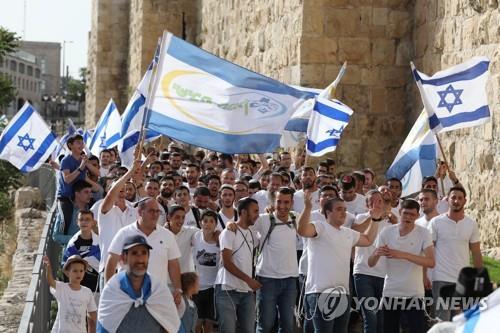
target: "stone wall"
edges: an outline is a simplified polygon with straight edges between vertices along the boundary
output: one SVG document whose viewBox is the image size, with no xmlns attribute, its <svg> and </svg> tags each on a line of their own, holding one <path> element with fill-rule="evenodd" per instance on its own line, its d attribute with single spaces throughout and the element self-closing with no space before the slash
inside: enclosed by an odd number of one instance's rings
<svg viewBox="0 0 500 333">
<path fill-rule="evenodd" d="M 335 79 L 343 62 L 348 61 L 347 70 L 335 96 L 351 107 L 354 113 L 342 137 L 340 146 L 334 155 L 341 170 L 365 167 L 372 167 L 378 175 L 382 175 L 395 156 L 409 129 L 408 118 L 409 113 L 407 89 L 412 75 L 409 66 L 412 53 L 411 29 L 413 1 L 366 1 L 338 0 L 334 1 L 316 0 L 305 0 L 304 5 L 304 16 L 300 60 L 301 84 L 316 87 L 325 87 Z"/>
<path fill-rule="evenodd" d="M 127 77 L 127 66 L 129 35 L 129 13 L 130 5 L 129 0 L 118 0 L 106 1 L 92 0 L 92 17 L 91 30 L 89 38 L 87 78 L 86 105 L 85 113 L 86 117 L 85 123 L 87 128 L 94 127 L 110 98 L 113 98 L 119 110 L 123 110 L 128 102 Z"/>
<path fill-rule="evenodd" d="M 500 13 L 497 0 L 473 0 L 467 1 L 445 0 L 418 0 L 415 6 L 413 36 L 414 41 L 415 65 L 424 73 L 431 74 L 467 60 L 474 56 L 487 56 L 490 60 L 490 76 L 487 87 L 490 110 L 492 114 L 492 121 L 484 125 L 441 134 L 439 135 L 444 147 L 446 155 L 468 193 L 467 213 L 478 219 L 483 247 L 500 247 L 500 200 L 498 196 L 500 184 L 497 180 L 498 176 L 500 155 L 499 145 L 500 133 Z M 413 87 L 415 101 L 413 110 L 415 114 L 420 112 L 422 105 L 416 87 Z"/>
<path fill-rule="evenodd" d="M 198 41 L 202 48 L 223 58 L 236 63 L 244 67 L 287 83 L 300 84 L 300 40 L 302 32 L 302 0 L 276 0 L 271 2 L 264 0 L 249 1 L 241 0 L 203 0 L 201 7 L 201 29 Z"/>
<path fill-rule="evenodd" d="M 42 232 L 46 219 L 46 211 L 38 210 L 36 207 L 44 206 L 42 202 L 41 193 L 38 188 L 24 187 L 16 191 L 15 200 L 15 223 L 18 231 L 17 240 L 17 247 L 12 260 L 12 275 L 0 301 L 0 332 L 16 332 L 19 325 L 24 308 L 27 292 L 29 288 L 32 276 L 32 271 Z"/>
</svg>

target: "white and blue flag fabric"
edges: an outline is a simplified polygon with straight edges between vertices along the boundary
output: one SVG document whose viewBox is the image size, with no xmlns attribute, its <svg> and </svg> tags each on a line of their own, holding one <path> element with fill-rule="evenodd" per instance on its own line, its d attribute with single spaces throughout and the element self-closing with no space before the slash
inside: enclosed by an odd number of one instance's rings
<svg viewBox="0 0 500 333">
<path fill-rule="evenodd" d="M 153 60 L 148 67 L 143 77 L 135 91 L 122 115 L 122 124 L 120 134 L 121 139 L 118 144 L 119 155 L 123 165 L 127 167 L 131 167 L 133 163 L 135 146 L 139 143 L 141 130 L 142 130 L 145 117 L 145 113 L 149 91 L 150 82 L 152 77 L 154 68 L 158 62 L 159 54 L 159 42 Z M 157 138 L 160 134 L 151 130 L 146 130 L 145 137 L 145 142 Z"/>
<path fill-rule="evenodd" d="M 420 92 L 424 107 L 428 113 L 430 127 L 432 131 L 436 133 L 443 132 L 480 125 L 490 120 L 490 110 L 488 104 L 486 90 L 486 85 L 489 74 L 488 70 L 490 61 L 485 57 L 475 57 L 466 62 L 436 73 L 430 77 L 425 74 L 418 71 L 412 63 L 412 72 Z"/>
<path fill-rule="evenodd" d="M 415 193 L 421 190 L 421 185 L 423 177 L 432 176 L 435 174 L 437 163 L 438 154 L 437 141 L 434 133 L 430 130 L 427 116 L 427 112 L 423 110 L 417 119 L 400 149 L 395 159 L 389 168 L 386 173 L 386 178 L 396 178 L 402 181 L 402 196 L 407 196 Z"/>
<path fill-rule="evenodd" d="M 121 123 L 120 115 L 113 100 L 110 99 L 96 126 L 96 127 L 89 145 L 89 149 L 92 154 L 99 157 L 100 152 L 105 149 L 115 147 L 120 139 Z"/>
<path fill-rule="evenodd" d="M 315 103 L 308 125 L 307 134 L 306 151 L 308 155 L 318 157 L 335 150 L 340 140 L 340 136 L 347 125 L 352 114 L 353 110 L 346 105 L 336 99 L 330 100 L 322 96 L 318 96 Z"/>
<path fill-rule="evenodd" d="M 50 156 L 56 148 L 57 144 L 56 137 L 40 115 L 27 101 L 4 129 L 0 137 L 0 159 L 7 160 L 22 172 L 29 172 L 38 169 Z"/>
<path fill-rule="evenodd" d="M 280 143 L 281 135 L 286 124 L 295 110 L 307 99 L 312 98 L 312 94 L 298 90 L 267 77 L 253 72 L 217 57 L 186 42 L 166 32 L 163 38 L 157 74 L 155 80 L 152 100 L 146 123 L 146 127 L 180 141 L 223 153 L 259 153 L 272 152 Z"/>
</svg>

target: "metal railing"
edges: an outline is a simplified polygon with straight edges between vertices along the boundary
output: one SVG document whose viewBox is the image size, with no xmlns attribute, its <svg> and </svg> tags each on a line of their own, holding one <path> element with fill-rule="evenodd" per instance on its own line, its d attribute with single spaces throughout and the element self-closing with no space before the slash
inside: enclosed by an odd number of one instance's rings
<svg viewBox="0 0 500 333">
<path fill-rule="evenodd" d="M 52 235 L 57 209 L 55 174 L 53 169 L 51 173 L 46 170 L 41 170 L 38 174 L 31 175 L 28 179 L 28 184 L 35 187 L 44 186 L 40 188 L 46 200 L 46 205 L 50 206 L 37 251 L 30 284 L 27 292 L 26 301 L 18 330 L 19 333 L 36 332 L 49 332 L 51 323 L 51 305 L 52 297 L 46 277 L 46 268 L 43 262 L 43 256 L 47 255 L 53 264 L 52 267 L 57 268 L 58 266 L 61 248 L 56 242 L 52 240 Z"/>
</svg>

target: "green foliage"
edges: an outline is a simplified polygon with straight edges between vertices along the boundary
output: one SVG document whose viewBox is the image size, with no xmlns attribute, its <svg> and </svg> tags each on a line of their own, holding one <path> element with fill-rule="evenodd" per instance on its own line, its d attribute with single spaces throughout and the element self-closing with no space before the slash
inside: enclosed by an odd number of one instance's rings
<svg viewBox="0 0 500 333">
<path fill-rule="evenodd" d="M 0 27 L 0 58 L 2 58 L 7 54 L 14 52 L 15 52 L 19 44 L 20 37 L 17 36 L 16 33 L 10 31 L 2 27 Z"/>
<path fill-rule="evenodd" d="M 21 180 L 22 174 L 12 165 L 6 161 L 0 160 L 0 193 L 8 193 L 8 190 L 12 188 L 18 188 L 21 184 Z"/>
<path fill-rule="evenodd" d="M 12 84 L 11 80 L 6 76 L 4 74 L 0 73 L 0 108 L 7 107 L 5 106 L 9 105 L 12 100 L 14 100 L 16 94 L 16 90 Z"/>
<path fill-rule="evenodd" d="M 484 265 L 488 270 L 489 275 L 491 282 L 496 282 L 499 286 L 500 284 L 500 261 L 495 260 L 489 257 L 484 256 L 483 259 Z"/>
<path fill-rule="evenodd" d="M 85 100 L 86 76 L 86 68 L 80 68 L 79 73 L 80 78 L 76 79 L 72 77 L 63 77 L 63 87 L 66 87 L 67 93 L 66 97 L 70 101 L 75 101 L 81 102 Z"/>
</svg>

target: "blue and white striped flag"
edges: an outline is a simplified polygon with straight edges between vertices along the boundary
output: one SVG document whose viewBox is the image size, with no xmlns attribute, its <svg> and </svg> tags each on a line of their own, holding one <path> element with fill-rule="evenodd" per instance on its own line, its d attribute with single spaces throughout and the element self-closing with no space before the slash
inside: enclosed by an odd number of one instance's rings
<svg viewBox="0 0 500 333">
<path fill-rule="evenodd" d="M 113 100 L 110 99 L 96 126 L 96 127 L 89 145 L 89 150 L 93 155 L 98 156 L 102 150 L 113 147 L 113 146 L 117 145 L 120 138 L 121 122 L 120 115 Z"/>
<path fill-rule="evenodd" d="M 486 90 L 486 84 L 489 74 L 488 70 L 489 66 L 489 59 L 485 57 L 476 57 L 466 62 L 442 71 L 436 73 L 430 77 L 416 70 L 412 62 L 411 64 L 412 70 L 415 80 L 420 92 L 424 107 L 427 111 L 431 130 L 437 133 L 475 126 L 482 124 L 490 120 L 490 111 L 488 105 Z"/>
<path fill-rule="evenodd" d="M 438 153 L 436 136 L 430 129 L 426 111 L 423 110 L 410 131 L 395 159 L 389 168 L 386 173 L 386 178 L 396 178 L 401 180 L 403 187 L 402 196 L 407 196 L 420 191 L 423 177 L 435 175 Z"/>
<path fill-rule="evenodd" d="M 154 68 L 158 62 L 160 42 L 158 45 L 153 60 L 148 67 L 142 79 L 122 115 L 122 125 L 120 133 L 121 138 L 118 144 L 118 150 L 122 164 L 127 167 L 131 167 L 133 163 L 135 146 L 139 143 L 140 135 L 143 125 L 149 90 L 149 87 Z M 147 130 L 145 136 L 145 141 L 155 140 L 160 134 L 151 130 Z"/>
<path fill-rule="evenodd" d="M 318 96 L 308 124 L 306 149 L 308 155 L 318 157 L 335 150 L 340 139 L 341 134 L 347 125 L 353 112 L 348 106 L 337 100 L 330 100 L 324 97 Z"/>
<path fill-rule="evenodd" d="M 56 148 L 57 144 L 56 137 L 40 115 L 27 101 L 3 131 L 0 137 L 0 158 L 8 161 L 22 172 L 29 172 L 38 169 L 48 158 Z"/>
<path fill-rule="evenodd" d="M 307 99 L 313 97 L 311 93 L 303 92 L 269 78 L 250 71 L 206 52 L 170 34 L 164 34 L 151 105 L 146 124 L 148 128 L 173 138 L 190 144 L 225 153 L 259 153 L 272 152 L 279 144 L 282 131 L 293 112 Z"/>
</svg>

